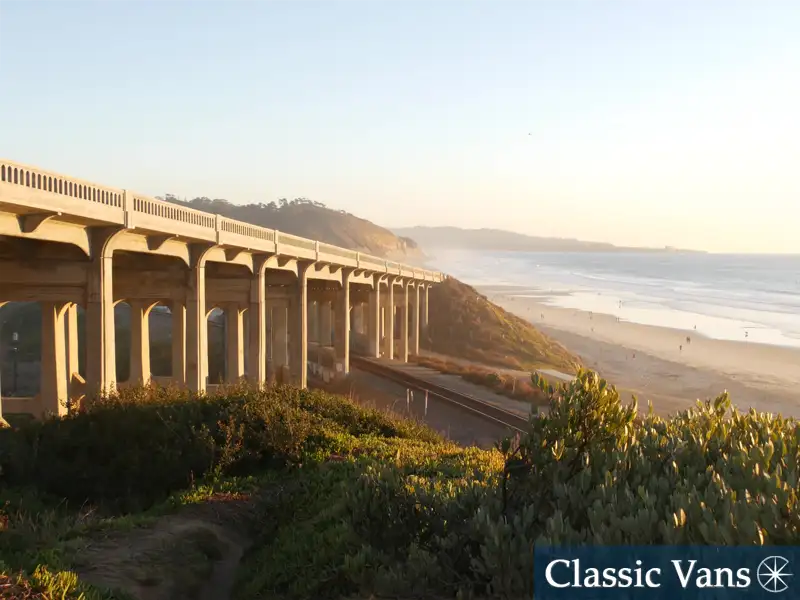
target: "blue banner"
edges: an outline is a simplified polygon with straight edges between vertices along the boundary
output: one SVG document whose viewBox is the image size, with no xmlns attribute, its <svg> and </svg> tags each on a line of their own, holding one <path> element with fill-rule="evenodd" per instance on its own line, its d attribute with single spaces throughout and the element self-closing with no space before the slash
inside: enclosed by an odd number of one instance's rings
<svg viewBox="0 0 800 600">
<path fill-rule="evenodd" d="M 534 600 L 675 600 L 694 599 L 701 600 L 724 599 L 771 600 L 800 598 L 800 547 L 788 546 L 690 547 L 666 546 L 616 547 L 606 546 L 560 547 L 537 547 L 534 554 Z"/>
</svg>

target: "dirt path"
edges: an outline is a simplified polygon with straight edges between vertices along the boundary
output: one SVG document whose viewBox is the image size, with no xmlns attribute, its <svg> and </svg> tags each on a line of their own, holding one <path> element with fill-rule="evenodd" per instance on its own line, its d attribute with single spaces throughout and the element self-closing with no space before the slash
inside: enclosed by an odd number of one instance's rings
<svg viewBox="0 0 800 600">
<path fill-rule="evenodd" d="M 97 586 L 125 591 L 137 600 L 229 600 L 234 581 L 235 572 L 248 543 L 245 524 L 251 504 L 247 499 L 214 498 L 206 503 L 189 506 L 176 513 L 159 518 L 147 526 L 125 531 L 115 531 L 102 538 L 96 536 L 76 551 L 74 562 L 78 575 L 86 581 Z"/>
</svg>

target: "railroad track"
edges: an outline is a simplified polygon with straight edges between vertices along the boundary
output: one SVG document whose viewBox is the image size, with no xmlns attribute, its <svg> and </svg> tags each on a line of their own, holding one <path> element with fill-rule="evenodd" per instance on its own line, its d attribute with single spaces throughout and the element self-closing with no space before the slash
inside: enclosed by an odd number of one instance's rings
<svg viewBox="0 0 800 600">
<path fill-rule="evenodd" d="M 511 412 L 504 410 L 475 397 L 413 376 L 404 372 L 366 358 L 350 355 L 351 366 L 399 384 L 411 389 L 429 393 L 429 397 L 447 402 L 484 419 L 504 426 L 521 433 L 527 430 L 528 419 Z"/>
</svg>

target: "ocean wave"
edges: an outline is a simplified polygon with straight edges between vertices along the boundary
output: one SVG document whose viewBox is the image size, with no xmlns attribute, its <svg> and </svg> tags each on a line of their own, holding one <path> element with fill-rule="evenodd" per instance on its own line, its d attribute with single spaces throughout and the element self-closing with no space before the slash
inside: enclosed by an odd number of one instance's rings
<svg viewBox="0 0 800 600">
<path fill-rule="evenodd" d="M 479 253 L 468 251 L 456 251 L 437 257 L 436 266 L 472 285 L 518 286 L 558 295 L 553 301 L 557 303 L 581 303 L 612 315 L 624 309 L 624 318 L 647 324 L 673 326 L 675 322 L 684 323 L 694 319 L 703 321 L 707 336 L 734 339 L 748 328 L 766 343 L 794 345 L 800 334 L 800 257 L 659 254 L 655 253 Z"/>
</svg>

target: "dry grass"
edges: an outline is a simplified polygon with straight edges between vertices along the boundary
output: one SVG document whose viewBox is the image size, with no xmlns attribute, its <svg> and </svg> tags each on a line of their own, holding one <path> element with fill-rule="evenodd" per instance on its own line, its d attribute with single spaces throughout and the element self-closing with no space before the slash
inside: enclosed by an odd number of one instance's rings
<svg viewBox="0 0 800 600">
<path fill-rule="evenodd" d="M 580 365 L 580 360 L 560 344 L 536 329 L 533 325 L 495 305 L 473 288 L 455 279 L 451 278 L 432 287 L 429 292 L 429 327 L 421 345 L 426 349 L 438 353 L 505 368 L 530 371 L 541 367 L 551 367 L 568 372 L 575 372 Z"/>
<path fill-rule="evenodd" d="M 459 376 L 469 382 L 489 389 L 494 392 L 516 400 L 529 402 L 535 405 L 547 405 L 547 400 L 541 391 L 530 383 L 532 382 L 506 374 L 500 374 L 488 368 L 483 368 L 472 365 L 466 365 L 441 359 L 422 356 L 411 356 L 410 360 L 418 365 L 435 370 L 442 373 Z"/>
</svg>

